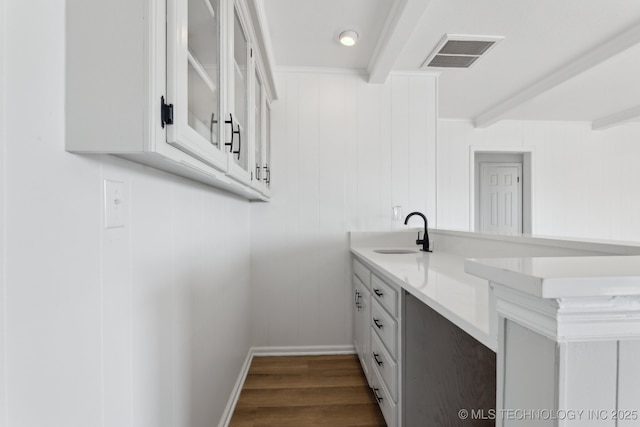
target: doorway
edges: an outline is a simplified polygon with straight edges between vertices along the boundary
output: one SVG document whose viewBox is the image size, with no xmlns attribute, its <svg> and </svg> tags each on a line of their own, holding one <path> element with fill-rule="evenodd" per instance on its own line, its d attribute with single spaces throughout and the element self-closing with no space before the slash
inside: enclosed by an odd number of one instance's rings
<svg viewBox="0 0 640 427">
<path fill-rule="evenodd" d="M 475 230 L 480 232 L 506 234 L 531 234 L 531 153 L 513 152 L 474 152 L 474 168 Z"/>
</svg>

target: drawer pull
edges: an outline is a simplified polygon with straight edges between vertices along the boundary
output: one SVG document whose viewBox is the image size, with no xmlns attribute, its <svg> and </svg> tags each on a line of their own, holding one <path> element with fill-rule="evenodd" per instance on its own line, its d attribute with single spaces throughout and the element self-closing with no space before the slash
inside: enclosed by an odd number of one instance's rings
<svg viewBox="0 0 640 427">
<path fill-rule="evenodd" d="M 374 289 L 374 292 L 377 296 L 381 297 L 385 294 L 383 292 L 378 289 Z"/>
<path fill-rule="evenodd" d="M 378 319 L 374 318 L 373 321 L 375 325 L 378 329 L 382 329 L 383 327 L 383 325 Z"/>
<path fill-rule="evenodd" d="M 384 397 L 379 396 L 378 392 L 379 390 L 379 388 L 375 387 L 373 389 L 375 397 L 378 403 L 382 402 L 383 398 Z"/>
<path fill-rule="evenodd" d="M 373 355 L 374 359 L 378 366 L 382 366 L 383 365 L 383 361 L 379 359 L 379 354 L 374 352 Z"/>
</svg>

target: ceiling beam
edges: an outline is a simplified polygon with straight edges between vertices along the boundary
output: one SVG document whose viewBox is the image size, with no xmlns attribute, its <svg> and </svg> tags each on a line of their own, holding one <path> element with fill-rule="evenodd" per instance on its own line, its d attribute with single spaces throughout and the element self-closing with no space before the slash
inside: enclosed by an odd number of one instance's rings
<svg viewBox="0 0 640 427">
<path fill-rule="evenodd" d="M 582 56 L 566 64 L 551 74 L 522 90 L 516 94 L 497 104 L 477 116 L 474 120 L 474 127 L 485 128 L 501 120 L 508 112 L 539 95 L 563 83 L 608 59 L 640 43 L 640 24 L 636 24 L 625 31 Z"/>
<path fill-rule="evenodd" d="M 431 0 L 395 0 L 390 14 L 386 22 L 375 49 L 367 68 L 369 75 L 368 83 L 384 83 L 391 71 L 397 59 L 419 22 Z"/>
<path fill-rule="evenodd" d="M 640 119 L 640 106 L 636 106 L 598 119 L 592 121 L 592 130 L 604 130 L 616 126 Z"/>
</svg>

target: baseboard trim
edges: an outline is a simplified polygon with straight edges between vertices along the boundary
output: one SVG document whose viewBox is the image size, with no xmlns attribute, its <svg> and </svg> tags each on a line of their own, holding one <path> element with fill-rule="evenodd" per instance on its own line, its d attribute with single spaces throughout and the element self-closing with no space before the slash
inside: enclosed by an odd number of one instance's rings
<svg viewBox="0 0 640 427">
<path fill-rule="evenodd" d="M 236 382 L 230 396 L 220 421 L 218 427 L 228 427 L 232 417 L 249 370 L 254 355 L 253 348 L 250 348 L 248 352 Z"/>
<path fill-rule="evenodd" d="M 275 346 L 255 347 L 252 349 L 255 357 L 266 356 L 275 356 L 318 355 L 341 354 L 355 354 L 355 349 L 353 345 L 342 345 L 338 346 L 287 346 L 281 347 Z"/>
<path fill-rule="evenodd" d="M 339 346 L 293 346 L 279 347 L 275 346 L 255 347 L 250 348 L 247 355 L 222 416 L 219 423 L 218 427 L 228 427 L 242 390 L 244 384 L 252 361 L 254 357 L 269 356 L 288 356 L 346 354 L 355 354 L 355 349 L 353 345 L 341 345 Z"/>
</svg>

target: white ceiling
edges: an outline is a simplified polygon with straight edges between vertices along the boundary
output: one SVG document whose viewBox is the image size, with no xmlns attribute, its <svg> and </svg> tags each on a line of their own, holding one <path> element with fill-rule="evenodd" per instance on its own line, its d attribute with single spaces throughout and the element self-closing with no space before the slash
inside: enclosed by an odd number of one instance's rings
<svg viewBox="0 0 640 427">
<path fill-rule="evenodd" d="M 347 68 L 372 72 L 371 65 L 384 54 L 395 71 L 416 71 L 445 34 L 496 35 L 506 38 L 468 70 L 440 69 L 426 70 L 439 73 L 439 109 L 441 118 L 481 119 L 488 124 L 501 119 L 567 120 L 593 121 L 640 106 L 640 22 L 640 0 L 414 0 L 264 0 L 263 5 L 270 32 L 275 66 Z M 355 47 L 347 48 L 337 44 L 337 36 L 343 29 L 357 29 L 361 38 Z M 420 14 L 393 27 L 394 13 L 407 4 L 405 15 L 419 10 Z M 380 39 L 390 41 L 386 53 L 376 48 Z M 407 31 L 407 25 L 415 25 L 414 31 Z M 484 120 L 488 114 L 495 120 Z M 392 30 L 385 31 L 385 24 Z"/>
<path fill-rule="evenodd" d="M 384 24 L 394 0 L 264 0 L 264 7 L 270 31 L 276 66 L 313 67 L 345 68 L 350 69 L 365 69 L 377 43 L 379 33 Z M 345 29 L 352 29 L 359 33 L 359 40 L 356 46 L 348 48 L 338 44 L 338 34 Z"/>
</svg>

